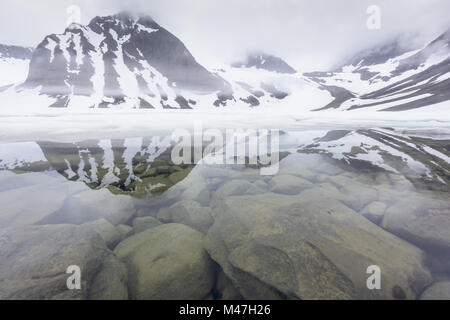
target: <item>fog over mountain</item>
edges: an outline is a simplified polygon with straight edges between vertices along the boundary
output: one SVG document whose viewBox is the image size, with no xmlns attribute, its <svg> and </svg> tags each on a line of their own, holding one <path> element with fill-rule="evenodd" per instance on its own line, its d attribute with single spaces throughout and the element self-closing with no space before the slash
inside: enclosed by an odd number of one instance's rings
<svg viewBox="0 0 450 320">
<path fill-rule="evenodd" d="M 184 41 L 141 10 L 138 15 L 127 11 L 112 15 L 95 17 L 88 24 L 72 23 L 62 32 L 56 32 L 48 35 L 35 47 L 31 57 L 31 48 L 6 46 L 0 47 L 1 97 L 9 107 L 58 108 L 81 109 L 79 108 L 200 109 L 214 107 L 241 108 L 254 107 L 269 108 L 273 110 L 290 109 L 290 112 L 327 110 L 331 109 L 354 110 L 365 108 L 382 111 L 405 111 L 424 107 L 437 106 L 450 100 L 450 28 L 429 42 L 410 31 L 360 51 L 358 46 L 350 47 L 339 63 L 325 72 L 304 72 L 291 66 L 291 62 L 263 50 L 248 53 L 244 59 L 237 59 L 230 65 L 218 62 L 209 64 L 192 53 Z M 255 38 L 261 33 L 255 32 Z"/>
<path fill-rule="evenodd" d="M 450 3 L 445 0 L 416 0 L 413 5 L 410 1 L 402 0 L 391 1 L 387 0 L 372 1 L 360 0 L 329 1 L 287 0 L 282 1 L 270 0 L 214 0 L 204 1 L 182 0 L 41 0 L 35 1 L 18 0 L 0 3 L 0 43 L 36 47 L 45 36 L 59 30 L 64 30 L 68 17 L 66 10 L 70 5 L 78 5 L 81 9 L 81 22 L 86 25 L 93 17 L 114 14 L 122 10 L 132 8 L 141 13 L 148 14 L 183 41 L 197 59 L 206 66 L 210 63 L 224 62 L 229 63 L 253 50 L 259 50 L 284 58 L 298 71 L 313 71 L 327 69 L 337 64 L 348 55 L 374 45 L 378 45 L 406 32 L 414 34 L 413 40 L 423 43 L 436 37 L 449 27 L 447 14 L 450 9 Z M 368 6 L 375 4 L 381 8 L 381 30 L 369 30 L 366 25 L 368 15 L 366 11 Z"/>
</svg>

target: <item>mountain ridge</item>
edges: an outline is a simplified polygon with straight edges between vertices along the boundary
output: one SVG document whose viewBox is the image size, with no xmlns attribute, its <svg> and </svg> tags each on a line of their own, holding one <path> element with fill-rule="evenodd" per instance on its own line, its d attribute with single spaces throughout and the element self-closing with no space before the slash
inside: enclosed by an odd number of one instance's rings
<svg viewBox="0 0 450 320">
<path fill-rule="evenodd" d="M 268 104 L 272 105 L 282 101 L 286 103 L 288 97 L 300 87 L 308 87 L 319 95 L 325 94 L 306 78 L 295 74 L 295 70 L 286 69 L 287 73 L 279 74 L 263 68 L 258 69 L 258 79 L 254 75 L 254 69 L 249 67 L 235 68 L 228 66 L 211 71 L 200 65 L 180 40 L 158 24 L 149 16 L 131 16 L 126 13 L 120 13 L 116 15 L 93 18 L 88 25 L 73 24 L 69 26 L 60 34 L 47 35 L 34 51 L 26 81 L 14 88 L 18 93 L 29 92 L 48 98 L 47 105 L 53 108 L 102 108 L 121 107 L 147 109 L 193 109 L 202 106 L 225 107 L 255 107 Z M 288 66 L 283 60 L 273 57 L 276 66 Z"/>
<path fill-rule="evenodd" d="M 450 43 L 450 30 L 447 30 L 438 37 L 419 48 L 400 48 L 396 40 L 373 50 L 366 50 L 363 54 L 351 60 L 350 64 L 342 66 L 336 71 L 307 73 L 305 76 L 327 88 L 334 94 L 334 100 L 318 110 L 335 109 L 354 110 L 364 108 L 379 107 L 379 111 L 404 111 L 436 104 L 450 100 Z"/>
<path fill-rule="evenodd" d="M 247 67 L 245 68 L 250 68 L 254 67 L 258 69 L 263 69 L 268 71 L 272 71 L 280 73 L 295 74 L 297 71 L 281 58 L 273 55 L 261 52 L 254 52 L 248 54 L 246 58 L 242 61 L 233 63 L 232 66 L 238 68 Z"/>
<path fill-rule="evenodd" d="M 261 52 L 250 53 L 244 61 L 222 66 L 209 70 L 198 62 L 181 40 L 161 26 L 148 15 L 135 16 L 123 12 L 112 16 L 94 17 L 88 25 L 73 24 L 67 27 L 63 33 L 47 35 L 34 50 L 30 59 L 28 75 L 23 83 L 6 79 L 6 86 L 0 85 L 0 92 L 6 90 L 12 104 L 26 95 L 32 97 L 40 96 L 39 100 L 53 108 L 106 108 L 119 107 L 147 109 L 196 109 L 206 107 L 288 107 L 293 111 L 355 110 L 364 108 L 379 111 L 404 111 L 441 103 L 450 100 L 450 29 L 423 46 L 406 44 L 397 38 L 388 43 L 361 51 L 344 61 L 342 65 L 329 72 L 319 72 L 299 73 L 281 58 Z M 34 100 L 28 100 L 20 104 L 33 104 Z"/>
</svg>

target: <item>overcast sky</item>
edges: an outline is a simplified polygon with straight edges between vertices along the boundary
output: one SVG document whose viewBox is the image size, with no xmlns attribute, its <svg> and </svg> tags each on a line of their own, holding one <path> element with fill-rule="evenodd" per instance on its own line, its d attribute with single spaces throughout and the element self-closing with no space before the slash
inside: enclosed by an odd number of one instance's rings
<svg viewBox="0 0 450 320">
<path fill-rule="evenodd" d="M 250 0 L 0 0 L 0 43 L 31 46 L 36 46 L 47 34 L 63 32 L 68 18 L 67 7 L 73 4 L 80 6 L 82 23 L 88 23 L 95 15 L 106 15 L 132 9 L 151 16 L 160 24 L 181 39 L 200 62 L 229 62 L 238 56 L 242 56 L 246 51 L 259 49 L 282 57 L 299 70 L 311 70 L 326 69 L 347 55 L 384 41 L 399 34 L 410 32 L 418 33 L 416 40 L 429 40 L 450 26 L 450 1 L 445 0 Z M 369 16 L 366 11 L 369 5 L 378 5 L 381 10 L 381 30 L 369 30 L 365 24 Z"/>
</svg>

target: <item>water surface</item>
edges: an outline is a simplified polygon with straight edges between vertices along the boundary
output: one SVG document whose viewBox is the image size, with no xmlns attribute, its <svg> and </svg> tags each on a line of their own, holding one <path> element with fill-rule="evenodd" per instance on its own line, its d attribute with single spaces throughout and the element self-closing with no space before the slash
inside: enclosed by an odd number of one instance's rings
<svg viewBox="0 0 450 320">
<path fill-rule="evenodd" d="M 261 175 L 261 165 L 248 164 L 208 165 L 204 163 L 175 165 L 170 158 L 174 145 L 169 136 L 156 136 L 64 142 L 46 141 L 5 142 L 0 145 L 0 298 L 63 299 L 413 299 L 446 296 L 450 277 L 450 211 L 449 191 L 450 175 L 450 141 L 441 135 L 426 131 L 418 134 L 388 128 L 336 129 L 320 129 L 310 130 L 288 130 L 280 133 L 279 172 L 271 176 Z M 74 265 L 81 269 L 81 290 L 69 290 L 66 284 L 68 267 Z M 380 270 L 381 285 L 368 281 L 374 270 Z"/>
</svg>

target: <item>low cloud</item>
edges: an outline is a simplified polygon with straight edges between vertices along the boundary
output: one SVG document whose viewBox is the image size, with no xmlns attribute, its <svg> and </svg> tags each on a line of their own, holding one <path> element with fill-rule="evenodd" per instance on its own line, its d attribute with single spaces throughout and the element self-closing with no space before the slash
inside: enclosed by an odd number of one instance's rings
<svg viewBox="0 0 450 320">
<path fill-rule="evenodd" d="M 15 0 L 0 2 L 0 43 L 36 46 L 47 34 L 63 32 L 67 19 L 66 7 L 73 4 L 80 6 L 82 22 L 87 24 L 95 15 L 109 15 L 119 11 L 132 9 L 141 13 L 150 15 L 159 23 L 177 36 L 184 42 L 199 61 L 204 63 L 231 62 L 244 55 L 247 51 L 262 50 L 282 57 L 297 69 L 308 71 L 328 68 L 347 56 L 373 45 L 379 44 L 404 33 L 417 34 L 413 39 L 423 41 L 430 40 L 448 27 L 448 15 L 450 4 L 449 0 L 417 0 L 413 2 L 406 0 L 342 0 L 338 1 L 324 0 L 130 0 Z M 378 5 L 381 10 L 381 30 L 369 30 L 366 25 L 368 16 L 366 10 L 369 5 Z"/>
</svg>

